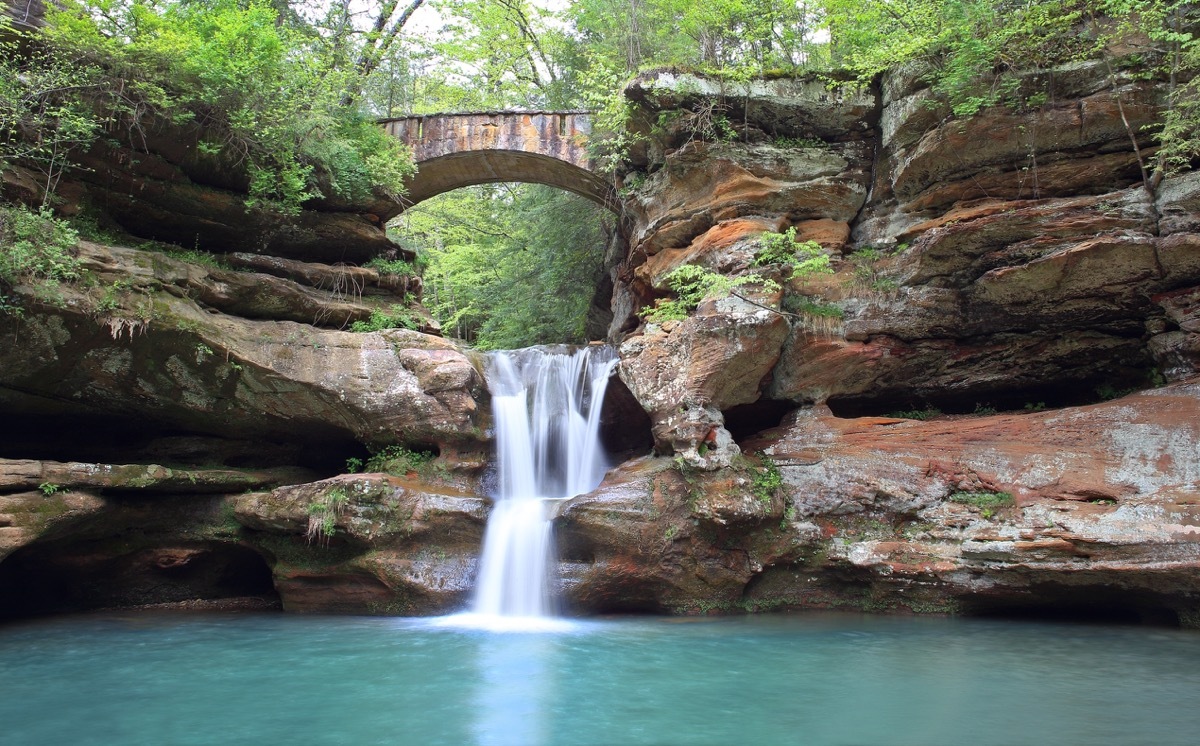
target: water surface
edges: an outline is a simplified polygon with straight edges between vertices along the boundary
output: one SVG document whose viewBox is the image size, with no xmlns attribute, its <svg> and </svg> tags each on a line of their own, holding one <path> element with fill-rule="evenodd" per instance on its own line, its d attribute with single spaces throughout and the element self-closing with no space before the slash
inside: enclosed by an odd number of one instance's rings
<svg viewBox="0 0 1200 746">
<path fill-rule="evenodd" d="M 703 620 L 644 618 L 573 622 L 556 631 L 528 633 L 454 627 L 428 620 L 252 614 L 220 616 L 135 613 L 67 617 L 0 627 L 0 744 L 563 744 L 785 744 L 862 746 L 1058 744 L 1171 746 L 1196 743 L 1200 727 L 1200 633 L 1167 629 L 819 614 Z"/>
</svg>

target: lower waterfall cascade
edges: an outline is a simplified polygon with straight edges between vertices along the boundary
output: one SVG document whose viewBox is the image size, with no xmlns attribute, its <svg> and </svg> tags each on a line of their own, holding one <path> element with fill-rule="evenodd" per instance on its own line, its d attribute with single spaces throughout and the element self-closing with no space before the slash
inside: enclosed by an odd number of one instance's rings
<svg viewBox="0 0 1200 746">
<path fill-rule="evenodd" d="M 491 353 L 488 363 L 488 381 L 495 420 L 498 484 L 486 531 L 472 612 L 480 618 L 550 618 L 556 613 L 549 572 L 554 556 L 552 520 L 559 501 L 590 491 L 600 483 L 609 464 L 599 436 L 601 410 L 608 381 L 619 359 L 612 347 L 592 346 L 579 348 L 541 347 Z"/>
</svg>

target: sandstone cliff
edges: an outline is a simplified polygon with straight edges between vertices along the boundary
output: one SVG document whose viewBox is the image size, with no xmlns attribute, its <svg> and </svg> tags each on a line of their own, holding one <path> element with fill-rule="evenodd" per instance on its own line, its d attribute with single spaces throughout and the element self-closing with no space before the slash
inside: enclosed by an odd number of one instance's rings
<svg viewBox="0 0 1200 746">
<path fill-rule="evenodd" d="M 642 77 L 628 91 L 643 138 L 621 175 L 629 242 L 613 261 L 610 340 L 620 344 L 622 385 L 614 386 L 606 431 L 614 450 L 632 455 L 593 492 L 568 502 L 558 517 L 563 595 L 577 612 L 644 610 L 679 612 L 835 607 L 916 612 L 1077 611 L 1196 624 L 1200 607 L 1200 383 L 1200 177 L 1189 171 L 1146 190 L 1129 136 L 1155 117 L 1163 93 L 1155 83 L 1086 64 L 1054 71 L 1056 98 L 1033 110 L 999 108 L 956 120 L 912 74 L 889 75 L 872 91 L 830 90 L 813 82 L 781 80 L 733 86 L 667 72 Z M 400 251 L 380 229 L 394 205 L 317 205 L 288 225 L 246 213 L 237 181 L 163 133 L 139 146 L 104 144 L 65 188 L 135 235 L 209 247 L 223 258 L 218 267 L 154 248 L 83 243 L 78 254 L 90 280 L 58 288 L 17 287 L 23 316 L 1 316 L 0 410 L 9 426 L 0 438 L 0 587 L 8 614 L 183 601 L 275 605 L 298 611 L 431 613 L 461 606 L 471 585 L 484 521 L 490 419 L 479 359 L 423 322 L 422 331 L 348 332 L 348 326 L 420 289 L 353 264 Z M 763 233 L 790 229 L 824 247 L 836 272 L 707 301 L 684 321 L 643 324 L 637 310 L 668 294 L 664 276 L 685 263 L 732 275 L 748 271 Z M 389 446 L 432 453 L 433 461 L 400 474 L 346 474 L 348 461 Z M 711 138 L 714 116 L 724 117 L 734 136 Z M 6 194 L 35 188 L 9 171 Z"/>
<path fill-rule="evenodd" d="M 1154 148 L 1145 131 L 1164 101 L 1161 85 L 1093 62 L 1038 73 L 1053 78 L 1055 97 L 1034 109 L 997 108 L 959 119 L 909 72 L 886 76 L 875 91 L 839 91 L 796 80 L 732 85 L 669 72 L 645 75 L 630 87 L 647 139 L 622 175 L 632 217 L 630 253 L 614 270 L 613 337 L 621 341 L 621 375 L 651 417 L 658 458 L 630 464 L 563 510 L 568 595 L 582 609 L 689 610 L 848 606 L 873 610 L 947 611 L 1060 610 L 1195 622 L 1200 589 L 1196 414 L 1200 343 L 1194 310 L 1200 293 L 1199 177 L 1180 173 L 1150 191 L 1141 177 L 1133 137 L 1144 159 Z M 669 293 L 666 275 L 685 263 L 733 276 L 749 271 L 762 233 L 789 229 L 824 246 L 836 273 L 783 282 L 782 297 L 739 293 L 703 303 L 687 320 L 644 324 L 636 311 Z"/>
</svg>

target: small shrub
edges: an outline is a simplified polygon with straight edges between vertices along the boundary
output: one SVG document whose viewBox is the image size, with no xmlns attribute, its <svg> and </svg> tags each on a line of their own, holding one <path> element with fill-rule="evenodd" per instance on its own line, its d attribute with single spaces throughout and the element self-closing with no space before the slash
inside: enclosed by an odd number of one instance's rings
<svg viewBox="0 0 1200 746">
<path fill-rule="evenodd" d="M 994 514 L 995 509 L 1014 505 L 1014 498 L 1010 493 L 1004 492 L 955 492 L 949 495 L 947 499 L 953 502 L 977 508 L 986 513 L 985 518 L 990 517 Z"/>
<path fill-rule="evenodd" d="M 49 497 L 65 490 L 62 486 L 49 482 L 44 482 L 39 485 L 39 489 L 45 497 Z"/>
<path fill-rule="evenodd" d="M 143 247 L 155 249 L 171 258 L 191 264 L 220 269 L 231 269 L 230 265 L 223 258 L 213 253 L 197 249 L 186 249 L 160 244 L 143 244 Z"/>
<path fill-rule="evenodd" d="M 119 309 L 121 304 L 121 298 L 129 292 L 129 283 L 126 281 L 117 281 L 112 283 L 104 289 L 100 299 L 96 301 L 96 312 L 105 314 L 110 313 Z"/>
<path fill-rule="evenodd" d="M 840 306 L 801 295 L 787 295 L 783 301 L 783 309 L 797 316 L 802 327 L 814 333 L 829 337 L 840 336 L 843 332 L 844 311 Z"/>
<path fill-rule="evenodd" d="M 653 306 L 645 306 L 639 312 L 645 321 L 660 324 L 671 321 L 681 321 L 687 318 L 694 307 L 689 305 L 678 299 L 661 298 L 656 300 Z"/>
<path fill-rule="evenodd" d="M 784 309 L 798 315 L 820 318 L 840 319 L 844 318 L 844 310 L 838 305 L 813 299 L 806 296 L 792 295 L 785 298 Z"/>
<path fill-rule="evenodd" d="M 363 468 L 367 472 L 379 472 L 392 474 L 398 476 L 403 476 L 411 472 L 421 473 L 436 458 L 431 452 L 425 451 L 417 452 L 400 445 L 392 445 L 381 449 L 373 453 L 367 460 Z"/>
<path fill-rule="evenodd" d="M 790 279 L 816 274 L 829 274 L 833 272 L 829 257 L 818 243 L 810 240 L 801 242 L 796 240 L 796 230 L 794 226 L 781 233 L 764 232 L 760 238 L 761 248 L 756 254 L 751 266 L 783 265 L 791 269 Z"/>
<path fill-rule="evenodd" d="M 870 285 L 871 290 L 883 295 L 893 295 L 899 290 L 899 283 L 895 280 L 891 278 L 884 278 L 880 277 L 872 281 Z"/>
<path fill-rule="evenodd" d="M 880 260 L 884 257 L 884 253 L 879 249 L 872 246 L 865 246 L 852 253 L 850 259 L 856 266 L 868 266 Z"/>
<path fill-rule="evenodd" d="M 941 410 L 935 407 L 928 407 L 924 409 L 901 410 L 893 412 L 887 416 L 900 419 L 927 420 L 932 419 L 942 414 Z"/>
<path fill-rule="evenodd" d="M 786 531 L 788 528 L 790 523 L 796 519 L 797 512 L 794 505 L 788 505 L 785 510 L 780 522 L 779 527 L 780 531 Z"/>
<path fill-rule="evenodd" d="M 0 207 L 0 284 L 11 286 L 23 281 L 31 281 L 54 284 L 76 280 L 81 276 L 80 266 L 74 254 L 78 241 L 78 233 L 63 220 L 55 218 L 47 207 L 35 212 L 23 206 Z"/>
<path fill-rule="evenodd" d="M 886 258 L 884 251 L 875 247 L 867 246 L 856 251 L 848 258 L 854 267 L 853 274 L 853 286 L 861 290 L 869 291 L 883 295 L 894 295 L 899 288 L 899 283 L 894 279 L 880 276 L 877 266 L 878 262 Z"/>
<path fill-rule="evenodd" d="M 388 311 L 377 309 L 373 310 L 369 319 L 352 322 L 350 332 L 366 333 L 395 328 L 402 328 L 412 330 L 417 330 L 420 324 L 417 318 L 410 310 L 399 304 L 393 304 Z"/>
<path fill-rule="evenodd" d="M 782 475 L 774 461 L 764 453 L 758 453 L 762 465 L 753 471 L 751 491 L 759 501 L 765 504 L 769 504 L 783 483 Z"/>
<path fill-rule="evenodd" d="M 664 276 L 668 286 L 676 295 L 676 299 L 658 299 L 654 306 L 643 307 L 639 313 L 647 322 L 656 323 L 685 319 L 704 299 L 728 296 L 737 287 L 749 284 L 759 284 L 766 290 L 779 288 L 776 283 L 755 275 L 746 275 L 734 277 L 719 274 L 696 265 L 682 265 Z"/>
<path fill-rule="evenodd" d="M 344 488 L 338 487 L 328 492 L 320 499 L 310 504 L 307 511 L 309 520 L 306 534 L 306 538 L 310 543 L 314 541 L 327 544 L 336 533 L 336 518 L 343 513 L 348 503 L 348 495 Z"/>
<path fill-rule="evenodd" d="M 416 274 L 416 269 L 412 264 L 404 260 L 394 259 L 386 259 L 382 257 L 374 257 L 362 266 L 376 270 L 380 275 L 389 276 L 412 276 Z"/>
</svg>

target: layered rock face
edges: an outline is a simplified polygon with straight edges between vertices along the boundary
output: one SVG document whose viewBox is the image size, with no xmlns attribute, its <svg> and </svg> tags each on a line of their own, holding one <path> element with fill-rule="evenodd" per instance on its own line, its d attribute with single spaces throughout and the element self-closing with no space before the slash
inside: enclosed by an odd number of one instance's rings
<svg viewBox="0 0 1200 746">
<path fill-rule="evenodd" d="M 1200 497 L 1195 486 L 1200 476 L 1200 384 L 1193 382 L 1151 390 L 1110 402 L 1049 412 L 952 418 L 926 422 L 889 418 L 836 418 L 825 407 L 798 409 L 781 425 L 742 443 L 779 468 L 781 486 L 765 489 L 764 467 L 750 462 L 732 470 L 706 472 L 660 456 L 625 465 L 592 494 L 573 500 L 563 511 L 565 593 L 579 608 L 697 612 L 791 608 L 842 608 L 923 613 L 1065 612 L 1094 617 L 1196 624 L 1200 601 Z"/>
<path fill-rule="evenodd" d="M 81 242 L 75 252 L 82 280 L 68 283 L 26 283 L 4 288 L 0 332 L 6 342 L 0 368 L 0 410 L 7 426 L 0 440 L 0 616 L 112 606 L 195 603 L 357 611 L 424 610 L 446 604 L 445 574 L 428 573 L 428 600 L 413 602 L 411 571 L 396 569 L 416 555 L 376 541 L 368 548 L 335 521 L 318 537 L 307 531 L 308 513 L 282 485 L 311 485 L 304 496 L 319 514 L 323 491 L 352 496 L 352 511 L 371 511 L 403 536 L 418 535 L 431 514 L 462 515 L 474 546 L 481 507 L 474 488 L 486 464 L 488 418 L 479 358 L 446 339 L 420 304 L 421 278 L 358 266 L 372 258 L 413 258 L 386 237 L 382 224 L 401 207 L 390 199 L 355 205 L 326 199 L 289 218 L 246 207 L 246 173 L 195 146 L 204 134 L 195 127 L 148 120 L 140 132 L 98 142 L 64 177 L 57 191 L 67 215 L 85 209 L 102 227 L 124 229 L 127 246 Z M 381 486 L 367 479 L 344 488 L 322 482 L 390 447 L 436 456 L 432 488 Z M 41 182 L 8 163 L 2 174 L 5 196 L 33 202 L 40 197 Z M 366 333 L 349 330 L 381 314 L 401 318 L 409 327 Z M 338 572 L 317 573 L 369 552 L 371 557 Z M 300 511 L 300 530 L 280 518 L 289 508 Z"/>
<path fill-rule="evenodd" d="M 1145 189 L 1130 140 L 1162 105 L 1159 85 L 1081 65 L 1054 71 L 1057 98 L 1029 112 L 999 108 L 958 120 L 912 74 L 887 76 L 878 90 L 849 93 L 795 80 L 731 85 L 667 73 L 644 77 L 629 90 L 642 140 L 621 177 L 629 239 L 598 299 L 612 291 L 610 339 L 621 346 L 620 385 L 611 386 L 606 440 L 615 451 L 636 451 L 594 491 L 565 503 L 557 519 L 562 593 L 576 611 L 697 612 L 838 607 L 919 613 L 1059 611 L 1200 625 L 1200 382 L 1200 177 L 1189 171 Z M 416 614 L 462 608 L 473 582 L 487 503 L 490 424 L 481 360 L 448 340 L 404 297 L 419 296 L 419 284 L 338 262 L 394 252 L 372 218 L 390 215 L 387 205 L 323 206 L 301 218 L 322 226 L 294 241 L 272 224 L 236 233 L 234 216 L 191 192 L 221 169 L 170 155 L 169 142 L 133 171 L 98 152 L 95 178 L 124 186 L 102 200 L 87 176 L 73 182 L 132 231 L 220 248 L 221 266 L 146 248 L 80 244 L 87 282 L 11 289 L 24 314 L 1 316 L 0 411 L 9 425 L 0 443 L 0 614 L 15 615 L 110 606 L 194 603 L 338 612 Z M 730 277 L 757 270 L 776 282 L 705 300 L 684 320 L 647 325 L 637 311 L 672 293 L 665 277 L 687 263 Z M 794 278 L 780 267 L 754 268 L 763 233 L 788 230 L 823 247 L 835 272 Z M 437 457 L 394 475 L 344 473 L 389 445 Z M 352 334 L 348 326 L 401 302 L 412 308 L 417 329 Z M 246 220 L 236 183 L 222 197 Z M 8 192 L 28 187 L 10 170 Z"/>
<path fill-rule="evenodd" d="M 1154 82 L 1114 76 L 1100 61 L 1051 71 L 1057 98 L 1030 112 L 998 107 L 958 119 L 910 74 L 886 77 L 879 93 L 847 95 L 785 83 L 710 91 L 711 81 L 666 74 L 646 76 L 631 88 L 646 121 L 683 121 L 688 127 L 646 129 L 652 139 L 624 177 L 634 218 L 629 256 L 616 270 L 613 335 L 623 339 L 621 373 L 651 415 L 659 452 L 684 454 L 692 465 L 706 467 L 700 447 L 727 441 L 724 417 L 741 418 L 753 406 L 751 430 L 771 425 L 793 407 L 823 402 L 840 414 L 873 414 L 932 406 L 959 412 L 1032 403 L 1083 404 L 1095 389 L 1110 391 L 1190 378 L 1198 373 L 1192 307 L 1200 277 L 1200 239 L 1194 219 L 1200 182 L 1192 172 L 1166 179 L 1153 193 L 1143 186 L 1131 140 L 1155 119 L 1164 93 Z M 816 240 L 830 256 L 836 274 L 784 281 L 782 301 L 738 295 L 704 304 L 682 323 L 642 324 L 634 313 L 670 292 L 666 277 L 680 265 L 693 264 L 729 276 L 750 270 L 763 233 L 795 228 L 796 240 Z M 715 107 L 734 141 L 703 142 L 696 129 L 697 111 L 713 118 Z"/>
<path fill-rule="evenodd" d="M 484 389 L 478 361 L 441 337 L 404 329 L 356 334 L 342 329 L 406 293 L 401 280 L 367 270 L 234 254 L 226 262 L 238 270 L 196 264 L 156 251 L 82 243 L 78 253 L 89 282 L 59 285 L 50 299 L 42 286 L 17 287 L 24 312 L 0 320 L 8 345 L 0 373 L 0 405 L 10 426 L 0 438 L 6 460 L 0 462 L 0 548 L 0 587 L 7 589 L 6 613 L 17 614 L 88 607 L 250 597 L 253 605 L 360 611 L 432 608 L 433 601 L 414 606 L 400 572 L 385 547 L 372 544 L 370 561 L 326 578 L 310 568 L 326 568 L 367 552 L 352 533 L 333 529 L 321 542 L 278 517 L 296 502 L 291 492 L 270 493 L 277 485 L 306 484 L 347 470 L 347 459 L 365 459 L 367 450 L 398 446 L 434 454 L 443 503 L 464 507 L 432 507 L 399 487 L 385 489 L 368 480 L 345 489 L 355 509 L 368 503 L 404 536 L 419 533 L 412 522 L 439 511 L 463 515 L 476 550 L 482 508 L 470 490 L 484 468 L 487 422 L 477 403 Z M 347 588 L 355 591 L 350 601 L 329 601 Z M 267 490 L 249 503 L 239 492 Z M 319 503 L 320 481 L 305 495 Z M 444 588 L 440 574 L 430 587 Z"/>
<path fill-rule="evenodd" d="M 1197 471 L 1197 299 L 1200 293 L 1199 179 L 1194 171 L 1169 177 L 1152 191 L 1143 184 L 1131 135 L 1147 159 L 1154 149 L 1143 133 L 1164 101 L 1160 84 L 1111 72 L 1100 61 L 1052 70 L 1055 98 L 1032 110 L 990 109 L 968 119 L 955 118 L 913 71 L 886 76 L 877 92 L 849 96 L 786 82 L 739 87 L 671 74 L 647 75 L 632 86 L 648 139 L 623 176 L 633 218 L 630 253 L 615 271 L 613 337 L 622 340 L 621 374 L 651 418 L 658 457 L 625 465 L 593 494 L 575 499 L 563 512 L 565 592 L 579 609 L 685 610 L 839 607 L 922 612 L 1061 611 L 1197 623 L 1200 475 Z M 825 247 L 835 273 L 780 280 L 783 295 L 748 290 L 705 302 L 684 321 L 644 324 L 636 310 L 670 294 L 667 273 L 687 263 L 729 276 L 751 272 L 762 233 L 788 229 Z M 703 120 L 720 115 L 729 140 L 704 136 Z"/>
</svg>

